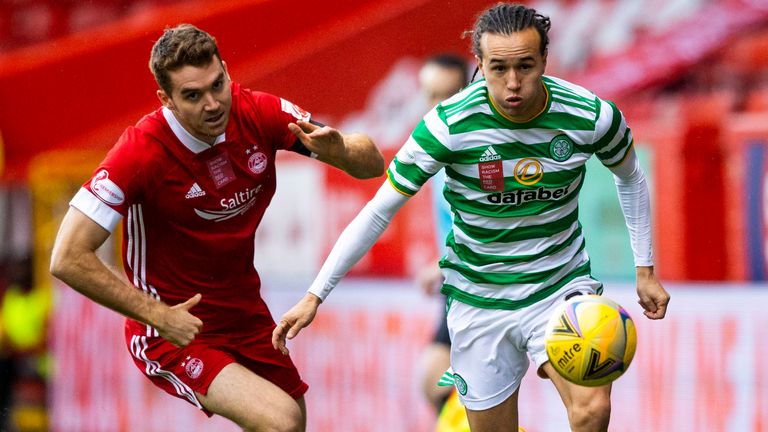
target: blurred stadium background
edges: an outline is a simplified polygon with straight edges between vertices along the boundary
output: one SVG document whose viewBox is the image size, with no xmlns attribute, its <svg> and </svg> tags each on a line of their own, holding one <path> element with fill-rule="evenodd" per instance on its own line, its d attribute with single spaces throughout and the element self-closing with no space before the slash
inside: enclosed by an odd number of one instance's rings
<svg viewBox="0 0 768 432">
<path fill-rule="evenodd" d="M 221 419 L 209 420 L 192 407 L 153 388 L 133 368 L 122 342 L 122 319 L 52 280 L 47 271 L 51 242 L 69 199 L 126 126 L 156 107 L 155 86 L 147 67 L 150 46 L 166 26 L 190 21 L 215 35 L 233 77 L 248 87 L 274 93 L 301 105 L 324 123 L 371 134 L 390 160 L 426 108 L 416 96 L 418 65 L 432 53 L 450 51 L 469 55 L 469 41 L 461 38 L 480 10 L 496 2 L 485 0 L 295 0 L 201 1 L 197 0 L 0 0 L 0 365 L 1 430 L 81 432 L 144 431 L 231 431 L 235 426 Z M 607 282 L 606 293 L 626 306 L 638 325 L 639 348 L 634 365 L 615 387 L 612 431 L 768 432 L 768 373 L 762 367 L 768 354 L 766 306 L 768 293 L 768 0 L 543 0 L 526 2 L 553 18 L 548 73 L 573 80 L 618 103 L 632 126 L 641 158 L 651 178 L 657 270 L 673 296 L 667 319 L 656 323 L 644 319 L 634 297 L 631 255 L 611 176 L 605 169 L 591 169 L 582 199 L 582 215 L 594 274 Z M 385 235 L 327 301 L 313 327 L 291 344 L 294 357 L 308 384 L 309 431 L 430 431 L 434 419 L 416 387 L 420 353 L 432 332 L 440 305 L 414 288 L 413 274 L 436 257 L 428 196 L 422 192 L 400 212 Z M 291 155 L 280 155 L 278 193 L 256 237 L 257 265 L 265 281 L 264 294 L 277 316 L 299 298 L 340 232 L 383 181 L 348 182 L 339 172 Z M 551 385 L 528 374 L 521 394 L 521 423 L 530 432 L 567 431 L 565 414 Z M 115 247 L 104 251 L 104 260 L 115 260 Z"/>
</svg>

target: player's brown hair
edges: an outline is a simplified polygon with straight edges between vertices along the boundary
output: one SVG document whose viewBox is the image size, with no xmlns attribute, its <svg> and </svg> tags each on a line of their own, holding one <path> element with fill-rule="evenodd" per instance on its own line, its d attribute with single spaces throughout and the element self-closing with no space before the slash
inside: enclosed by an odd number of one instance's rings
<svg viewBox="0 0 768 432">
<path fill-rule="evenodd" d="M 159 87 L 170 97 L 172 90 L 172 85 L 169 72 L 176 70 L 188 65 L 193 66 L 204 66 L 210 63 L 216 57 L 220 62 L 221 59 L 215 38 L 206 32 L 190 24 L 181 24 L 172 28 L 166 28 L 163 34 L 153 45 L 149 62 L 149 66 Z"/>
<path fill-rule="evenodd" d="M 539 14 L 536 10 L 519 4 L 505 3 L 499 3 L 480 14 L 474 26 L 473 30 L 465 32 L 465 36 L 470 34 L 472 38 L 472 52 L 482 59 L 482 52 L 480 46 L 480 39 L 484 33 L 491 33 L 508 35 L 533 27 L 538 31 L 541 40 L 540 49 L 542 56 L 546 53 L 549 41 L 548 34 L 551 24 L 549 17 Z"/>
</svg>

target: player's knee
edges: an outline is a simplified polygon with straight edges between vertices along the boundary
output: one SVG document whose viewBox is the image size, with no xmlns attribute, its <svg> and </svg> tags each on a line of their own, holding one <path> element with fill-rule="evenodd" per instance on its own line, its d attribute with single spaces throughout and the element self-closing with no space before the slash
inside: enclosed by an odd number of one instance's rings
<svg viewBox="0 0 768 432">
<path fill-rule="evenodd" d="M 250 419 L 243 424 L 238 425 L 246 432 L 304 432 L 305 428 L 305 420 L 303 414 L 297 405 L 274 410 L 273 415 L 266 418 Z"/>
<path fill-rule="evenodd" d="M 296 412 L 291 416 L 285 419 L 285 420 L 276 431 L 279 432 L 304 432 L 305 427 L 304 425 L 305 423 L 303 417 L 300 412 Z"/>
<path fill-rule="evenodd" d="M 244 432 L 304 432 L 304 427 L 303 422 L 295 419 L 282 419 L 279 421 L 268 422 L 268 424 L 261 422 L 258 424 L 240 425 Z"/>
<path fill-rule="evenodd" d="M 602 432 L 606 431 L 610 420 L 611 406 L 609 398 L 595 397 L 572 405 L 569 411 L 569 420 L 573 431 L 596 432 Z"/>
</svg>

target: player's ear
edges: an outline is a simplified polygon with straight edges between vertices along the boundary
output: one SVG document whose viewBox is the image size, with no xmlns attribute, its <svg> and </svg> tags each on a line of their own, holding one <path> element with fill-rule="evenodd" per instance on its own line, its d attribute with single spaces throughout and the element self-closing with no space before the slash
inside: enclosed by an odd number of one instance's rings
<svg viewBox="0 0 768 432">
<path fill-rule="evenodd" d="M 542 56 L 543 62 L 544 67 L 546 67 L 547 62 L 548 50 L 545 50 Z"/>
<path fill-rule="evenodd" d="M 482 58 L 477 55 L 475 55 L 475 59 L 477 64 L 477 67 L 483 77 L 484 75 L 482 59 Z"/>
<path fill-rule="evenodd" d="M 175 109 L 173 102 L 169 96 L 168 96 L 164 90 L 160 89 L 158 89 L 156 93 L 158 98 L 163 106 L 171 110 Z"/>
<path fill-rule="evenodd" d="M 225 61 L 221 60 L 221 63 L 223 67 L 227 80 L 232 81 L 231 77 L 228 70 L 227 65 Z"/>
</svg>

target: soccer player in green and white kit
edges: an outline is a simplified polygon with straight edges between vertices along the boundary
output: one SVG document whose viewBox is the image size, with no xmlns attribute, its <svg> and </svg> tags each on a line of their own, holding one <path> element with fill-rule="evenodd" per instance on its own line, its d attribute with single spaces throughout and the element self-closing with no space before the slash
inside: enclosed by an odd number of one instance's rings
<svg viewBox="0 0 768 432">
<path fill-rule="evenodd" d="M 320 303 L 354 264 L 375 243 L 395 213 L 433 174 L 445 168 L 446 180 L 444 195 L 452 209 L 454 222 L 441 265 L 446 279 L 441 291 L 449 297 L 448 325 L 452 342 L 451 363 L 461 400 L 466 408 L 471 429 L 476 432 L 517 430 L 519 385 L 529 365 L 529 355 L 541 376 L 551 378 L 564 403 L 573 432 L 608 431 L 611 385 L 590 388 L 573 385 L 559 376 L 548 361 L 544 346 L 544 328 L 552 310 L 566 298 L 581 293 L 601 293 L 603 284 L 593 278 L 578 217 L 578 195 L 584 180 L 586 162 L 593 154 L 613 172 L 634 255 L 638 299 L 648 319 L 663 319 L 670 296 L 653 273 L 648 187 L 633 148 L 632 134 L 618 108 L 581 87 L 545 74 L 550 19 L 522 5 L 500 3 L 480 14 L 472 32 L 472 44 L 483 78 L 428 112 L 388 168 L 388 180 L 341 235 L 305 297 L 284 315 L 273 334 L 273 345 L 286 353 L 285 338 L 291 339 L 314 318 Z"/>
</svg>

